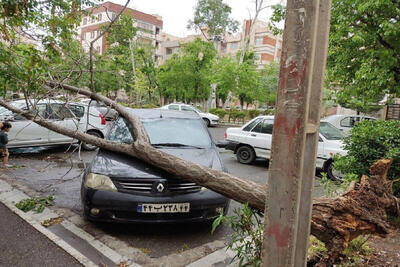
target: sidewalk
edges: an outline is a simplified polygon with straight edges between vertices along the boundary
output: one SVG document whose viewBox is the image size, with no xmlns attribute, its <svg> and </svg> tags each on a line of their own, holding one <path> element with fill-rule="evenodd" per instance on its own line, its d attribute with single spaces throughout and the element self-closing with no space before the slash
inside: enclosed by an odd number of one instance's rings
<svg viewBox="0 0 400 267">
<path fill-rule="evenodd" d="M 72 266 L 82 266 L 78 261 L 67 253 L 30 225 L 1 203 L 0 204 L 0 231 L 1 235 L 0 242 L 0 266 Z"/>
</svg>

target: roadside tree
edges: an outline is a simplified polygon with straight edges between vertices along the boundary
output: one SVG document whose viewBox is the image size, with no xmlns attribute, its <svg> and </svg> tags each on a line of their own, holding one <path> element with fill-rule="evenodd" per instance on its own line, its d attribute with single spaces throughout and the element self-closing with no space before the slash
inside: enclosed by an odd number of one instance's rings
<svg viewBox="0 0 400 267">
<path fill-rule="evenodd" d="M 163 152 L 152 146 L 140 120 L 120 104 L 94 91 L 76 87 L 67 84 L 67 79 L 60 78 L 55 81 L 49 72 L 50 55 L 65 58 L 66 54 L 50 54 L 49 50 L 59 48 L 59 42 L 67 40 L 64 35 L 70 36 L 74 33 L 72 25 L 78 25 L 79 16 L 73 16 L 80 8 L 80 1 L 63 0 L 59 1 L 41 1 L 7 2 L 6 8 L 0 8 L 0 18 L 3 22 L 2 28 L 12 34 L 16 30 L 14 22 L 18 22 L 18 27 L 31 28 L 35 26 L 47 26 L 54 30 L 48 32 L 54 42 L 43 51 L 33 46 L 29 46 L 21 50 L 21 46 L 10 44 L 0 44 L 0 74 L 2 80 L 10 79 L 7 69 L 13 72 L 23 92 L 34 94 L 36 99 L 47 98 L 50 91 L 62 94 L 80 94 L 104 103 L 116 109 L 120 115 L 126 119 L 132 127 L 133 135 L 135 139 L 134 144 L 119 144 L 55 124 L 39 115 L 34 104 L 29 110 L 21 110 L 0 99 L 0 105 L 38 124 L 51 130 L 80 140 L 114 152 L 121 153 L 140 159 L 176 176 L 209 188 L 241 203 L 247 203 L 254 208 L 264 212 L 267 189 L 265 185 L 238 178 L 232 175 L 213 170 L 207 167 L 195 164 Z M 314 203 L 311 233 L 326 244 L 331 253 L 327 259 L 327 264 L 333 264 L 338 258 L 350 240 L 363 233 L 370 233 L 384 235 L 388 234 L 388 227 L 386 221 L 386 214 L 396 214 L 400 204 L 400 200 L 391 195 L 385 185 L 387 169 L 391 166 L 392 160 L 382 160 L 375 164 L 370 171 L 371 179 L 363 179 L 361 185 L 353 188 L 343 197 L 331 200 L 316 200 Z M 190 52 L 188 58 L 199 62 L 193 65 L 199 69 L 190 69 L 199 71 L 211 61 L 213 57 L 214 50 L 197 50 L 201 43 L 193 46 L 184 47 Z M 254 71 L 250 65 L 248 70 L 239 81 L 248 82 L 253 80 L 248 75 Z M 18 64 L 22 61 L 6 61 L 6 56 L 13 57 L 22 56 L 23 65 Z M 62 23 L 71 23 L 59 29 L 59 23 L 52 24 L 53 16 L 57 23 L 60 18 Z M 190 91 L 194 96 L 201 97 L 201 92 L 197 90 L 197 94 Z M 89 69 L 94 72 L 96 68 L 91 64 Z M 40 41 L 45 44 L 49 38 L 45 38 Z M 200 83 L 191 82 L 195 85 Z M 70 8 L 75 5 L 75 9 Z M 37 12 L 41 10 L 46 12 Z"/>
</svg>

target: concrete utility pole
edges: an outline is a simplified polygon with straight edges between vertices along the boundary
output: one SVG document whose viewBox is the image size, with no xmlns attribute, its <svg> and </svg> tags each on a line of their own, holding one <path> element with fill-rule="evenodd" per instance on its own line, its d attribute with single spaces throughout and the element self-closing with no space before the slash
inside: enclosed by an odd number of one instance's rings
<svg viewBox="0 0 400 267">
<path fill-rule="evenodd" d="M 266 200 L 263 258 L 263 266 L 273 267 L 288 266 L 305 266 L 309 237 L 316 155 L 319 135 L 320 106 L 321 102 L 328 42 L 331 0 L 287 0 L 285 28 L 283 39 L 283 43 L 277 101 L 273 136 L 271 161 L 269 170 L 268 193 Z"/>
</svg>

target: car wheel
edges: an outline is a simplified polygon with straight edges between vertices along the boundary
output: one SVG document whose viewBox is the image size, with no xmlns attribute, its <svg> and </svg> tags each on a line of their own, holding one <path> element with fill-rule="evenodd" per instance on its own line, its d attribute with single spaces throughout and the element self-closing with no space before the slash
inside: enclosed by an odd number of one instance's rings
<svg viewBox="0 0 400 267">
<path fill-rule="evenodd" d="M 97 146 L 91 144 L 85 143 L 83 141 L 82 146 L 83 150 L 92 151 L 97 149 Z M 87 132 L 87 134 L 100 138 L 102 138 L 102 137 L 98 132 L 90 131 L 91 132 Z"/>
<path fill-rule="evenodd" d="M 333 168 L 333 161 L 329 161 L 331 162 L 328 162 L 325 170 L 328 178 L 334 181 L 343 181 L 343 175 L 338 171 Z"/>
<path fill-rule="evenodd" d="M 205 118 L 203 118 L 204 122 L 206 123 L 207 127 L 210 127 L 210 123 L 211 124 L 209 119 Z"/>
<path fill-rule="evenodd" d="M 255 153 L 253 149 L 251 147 L 247 146 L 242 146 L 238 148 L 236 152 L 238 162 L 242 163 L 243 164 L 249 164 L 253 162 L 255 158 Z"/>
</svg>

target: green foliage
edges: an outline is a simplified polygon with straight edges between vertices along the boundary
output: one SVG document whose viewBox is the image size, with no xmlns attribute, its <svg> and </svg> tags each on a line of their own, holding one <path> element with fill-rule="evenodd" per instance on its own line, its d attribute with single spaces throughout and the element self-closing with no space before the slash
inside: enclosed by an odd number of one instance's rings
<svg viewBox="0 0 400 267">
<path fill-rule="evenodd" d="M 382 158 L 393 158 L 393 163 L 388 174 L 388 179 L 395 179 L 400 177 L 400 121 L 388 121 L 379 120 L 375 121 L 364 121 L 356 125 L 352 130 L 352 134 L 344 139 L 345 148 L 349 153 L 345 156 L 336 156 L 334 164 L 335 168 L 345 174 L 356 174 L 359 178 L 364 174 L 369 174 L 369 168 L 373 163 Z M 400 193 L 400 182 L 398 181 L 394 183 L 394 191 L 398 196 Z"/>
<path fill-rule="evenodd" d="M 365 266 L 365 260 L 366 256 L 370 255 L 372 251 L 367 242 L 369 238 L 369 235 L 365 236 L 359 236 L 351 241 L 348 246 L 343 252 L 343 256 L 341 262 L 334 265 L 340 267 L 348 267 Z M 310 242 L 308 252 L 308 259 L 317 259 L 325 257 L 328 251 L 323 243 L 317 239 L 313 236 L 310 236 Z"/>
<path fill-rule="evenodd" d="M 248 113 L 249 118 L 252 119 L 260 115 L 260 111 L 256 110 L 249 110 Z"/>
<path fill-rule="evenodd" d="M 236 254 L 232 261 L 237 260 L 239 266 L 261 266 L 261 257 L 263 237 L 263 230 L 262 213 L 257 210 L 250 208 L 246 202 L 241 209 L 234 209 L 234 216 L 225 216 L 222 214 L 215 219 L 212 226 L 212 234 L 218 226 L 222 223 L 228 224 L 232 228 L 233 232 L 230 240 L 228 244 L 228 248 L 234 251 Z"/>
<path fill-rule="evenodd" d="M 228 112 L 227 111 L 222 109 L 213 108 L 209 110 L 209 114 L 210 113 L 217 115 L 219 117 L 220 117 L 221 120 L 225 117 Z"/>
<path fill-rule="evenodd" d="M 400 43 L 400 21 L 399 16 L 400 2 L 388 0 L 332 0 L 331 20 L 327 66 L 327 83 L 329 88 L 337 92 L 337 102 L 342 106 L 362 112 L 368 112 L 381 108 L 376 105 L 387 93 L 399 98 L 400 94 Z M 285 17 L 285 7 L 278 5 L 274 9 L 274 13 L 271 19 L 275 31 L 280 31 L 276 27 L 277 23 Z"/>
<path fill-rule="evenodd" d="M 332 13 L 329 48 L 328 65 L 328 80 L 331 84 L 342 88 L 337 97 L 339 104 L 363 112 L 367 112 L 375 108 L 375 104 L 387 94 L 392 94 L 400 97 L 400 46 L 398 41 L 400 37 L 400 23 L 399 16 L 400 2 L 387 0 L 378 1 L 372 0 L 335 0 L 332 4 Z"/>
<path fill-rule="evenodd" d="M 262 102 L 267 103 L 267 105 L 271 106 L 275 105 L 276 101 L 276 97 L 279 77 L 280 66 L 279 63 L 275 62 L 270 62 L 272 63 L 267 64 L 261 72 L 260 83 L 261 90 L 260 97 L 258 100 Z"/>
<path fill-rule="evenodd" d="M 164 89 L 165 96 L 188 102 L 194 101 L 195 102 L 201 99 L 206 99 L 209 97 L 211 84 L 210 77 L 211 64 L 216 54 L 216 52 L 212 44 L 202 41 L 199 37 L 192 42 L 185 44 L 181 49 L 181 54 L 175 54 L 163 65 L 158 70 L 158 79 L 162 88 Z"/>
<path fill-rule="evenodd" d="M 229 17 L 231 12 L 231 7 L 223 2 L 222 0 L 198 0 L 197 4 L 195 8 L 194 19 L 188 21 L 188 29 L 196 28 L 198 30 L 203 30 L 203 28 L 206 28 L 206 33 L 209 38 L 213 40 L 218 40 L 223 37 L 224 32 L 236 32 L 238 28 L 239 22 Z"/>
<path fill-rule="evenodd" d="M 47 197 L 42 197 L 26 199 L 22 200 L 15 204 L 16 207 L 21 210 L 25 212 L 27 212 L 33 210 L 37 213 L 39 213 L 43 212 L 44 208 L 50 206 L 52 206 L 54 202 L 54 197 L 51 195 Z"/>
</svg>

